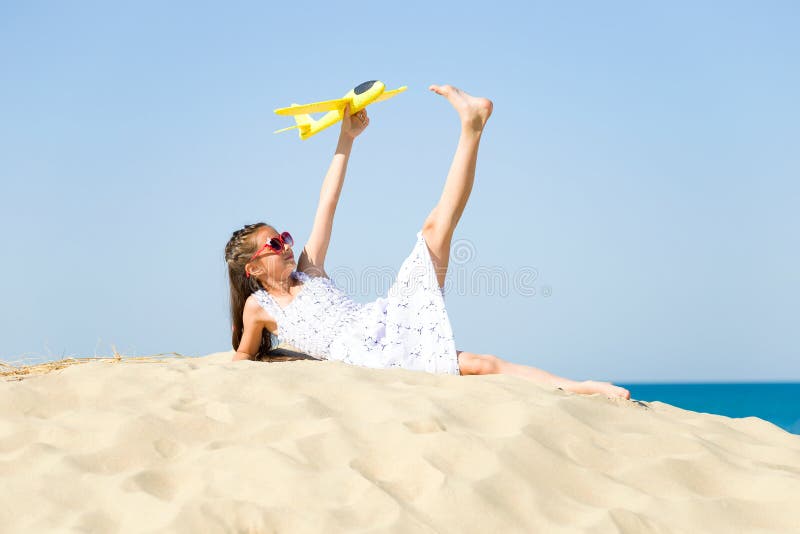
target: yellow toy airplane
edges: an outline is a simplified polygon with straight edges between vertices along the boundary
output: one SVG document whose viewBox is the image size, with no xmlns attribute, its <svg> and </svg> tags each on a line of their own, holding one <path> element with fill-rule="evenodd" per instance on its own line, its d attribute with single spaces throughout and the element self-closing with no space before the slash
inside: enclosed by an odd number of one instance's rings
<svg viewBox="0 0 800 534">
<path fill-rule="evenodd" d="M 289 107 L 276 109 L 275 114 L 294 116 L 297 125 L 275 131 L 274 133 L 281 133 L 295 128 L 299 130 L 300 139 L 304 140 L 342 120 L 345 106 L 349 103 L 351 116 L 373 103 L 384 101 L 406 90 L 408 86 L 403 86 L 395 90 L 385 91 L 385 84 L 379 81 L 374 80 L 365 82 L 357 86 L 340 99 L 325 101 L 303 105 L 293 104 Z M 308 113 L 319 113 L 328 112 L 318 120 L 314 120 Z"/>
</svg>

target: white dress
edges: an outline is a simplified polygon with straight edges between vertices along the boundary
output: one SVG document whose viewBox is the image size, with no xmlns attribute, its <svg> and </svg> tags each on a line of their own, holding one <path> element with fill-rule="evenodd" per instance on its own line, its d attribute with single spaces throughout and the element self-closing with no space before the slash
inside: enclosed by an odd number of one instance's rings
<svg viewBox="0 0 800 534">
<path fill-rule="evenodd" d="M 284 309 L 263 289 L 254 293 L 258 303 L 276 320 L 278 327 L 276 334 L 280 340 L 314 357 L 374 368 L 398 367 L 435 373 L 460 374 L 452 329 L 445 306 L 443 290 L 439 287 L 430 253 L 420 230 L 416 243 L 410 255 L 405 259 L 387 296 L 368 303 L 356 303 L 328 278 L 311 276 L 296 270 L 291 275 L 303 283 L 301 290 Z"/>
</svg>

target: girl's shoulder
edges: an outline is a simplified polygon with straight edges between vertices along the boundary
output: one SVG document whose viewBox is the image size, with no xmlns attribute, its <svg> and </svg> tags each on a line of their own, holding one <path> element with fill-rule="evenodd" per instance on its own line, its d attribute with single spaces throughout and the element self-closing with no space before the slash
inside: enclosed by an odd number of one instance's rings
<svg viewBox="0 0 800 534">
<path fill-rule="evenodd" d="M 275 320 L 272 316 L 259 302 L 256 293 L 252 293 L 246 300 L 243 312 L 243 320 L 245 324 L 250 323 L 260 323 L 265 326 L 271 323 L 275 323 Z"/>
</svg>

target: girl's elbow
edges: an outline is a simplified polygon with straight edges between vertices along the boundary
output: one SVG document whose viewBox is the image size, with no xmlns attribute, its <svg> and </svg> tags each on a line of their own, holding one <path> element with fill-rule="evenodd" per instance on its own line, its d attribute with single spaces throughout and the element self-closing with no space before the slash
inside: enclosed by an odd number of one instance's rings
<svg viewBox="0 0 800 534">
<path fill-rule="evenodd" d="M 248 360 L 252 360 L 253 359 L 251 355 L 247 353 L 237 351 L 233 356 L 232 361 Z"/>
</svg>

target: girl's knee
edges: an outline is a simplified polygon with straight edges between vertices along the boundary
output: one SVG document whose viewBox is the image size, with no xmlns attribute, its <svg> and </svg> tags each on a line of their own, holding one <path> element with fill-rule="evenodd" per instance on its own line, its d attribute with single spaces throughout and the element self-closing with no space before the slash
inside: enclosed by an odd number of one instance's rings
<svg viewBox="0 0 800 534">
<path fill-rule="evenodd" d="M 480 354 L 482 360 L 481 365 L 483 372 L 480 374 L 496 374 L 500 373 L 500 368 L 502 360 L 496 356 L 491 354 Z"/>
<path fill-rule="evenodd" d="M 458 355 L 459 366 L 462 375 L 475 375 L 496 374 L 500 372 L 500 364 L 502 360 L 495 356 L 490 354 L 479 354 L 461 351 Z"/>
</svg>

